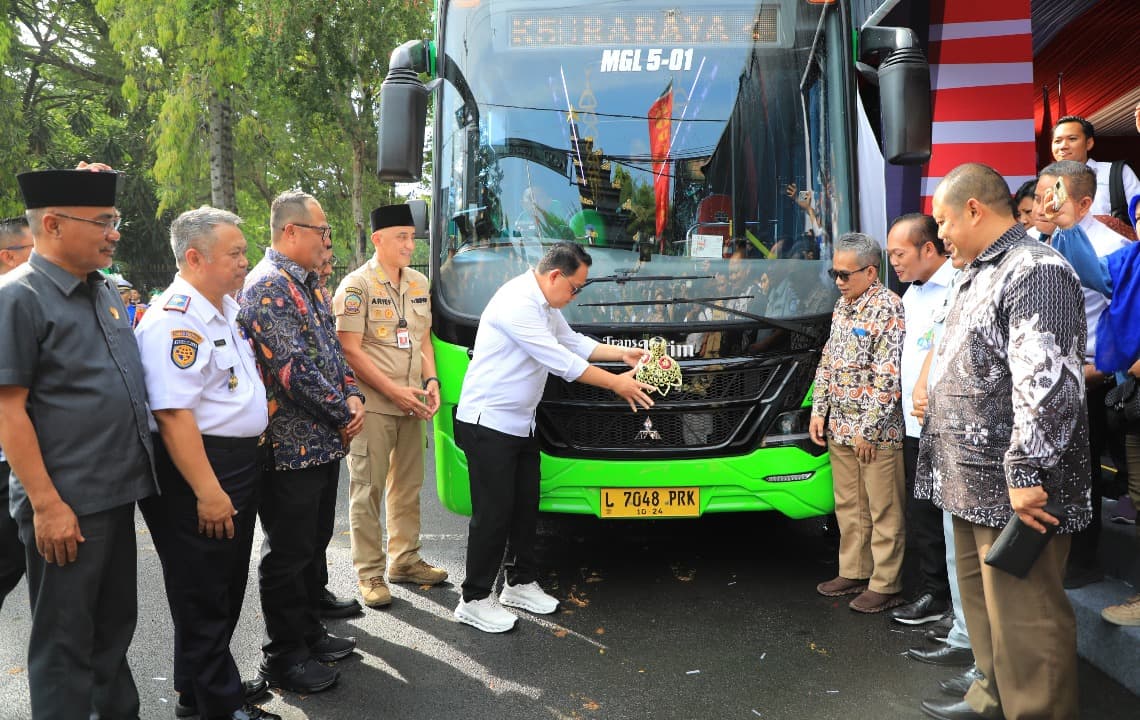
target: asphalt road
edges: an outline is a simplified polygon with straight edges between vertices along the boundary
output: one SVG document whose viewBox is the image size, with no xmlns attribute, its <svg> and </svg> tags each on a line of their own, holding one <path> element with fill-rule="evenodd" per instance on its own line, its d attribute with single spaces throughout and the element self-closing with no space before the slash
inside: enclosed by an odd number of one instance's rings
<svg viewBox="0 0 1140 720">
<path fill-rule="evenodd" d="M 340 663 L 340 685 L 320 695 L 276 694 L 263 705 L 289 720 L 347 718 L 557 720 L 576 718 L 637 719 L 767 718 L 772 720 L 918 718 L 921 699 L 936 696 L 936 683 L 954 672 L 912 662 L 901 654 L 922 641 L 921 630 L 890 626 L 885 618 L 852 613 L 844 603 L 816 595 L 814 584 L 835 574 L 834 543 L 817 521 L 795 523 L 770 515 L 711 516 L 695 521 L 602 521 L 591 518 L 544 518 L 540 536 L 546 588 L 562 600 L 561 612 L 550 616 L 523 615 L 517 629 L 505 635 L 488 635 L 452 620 L 459 585 L 430 588 L 396 585 L 392 608 L 329 623 L 330 632 L 358 637 L 358 652 Z M 172 718 L 176 697 L 171 684 L 171 626 L 156 555 L 140 516 L 138 520 L 140 615 L 130 655 L 145 720 Z M 0 719 L 15 720 L 29 717 L 24 654 L 28 631 L 26 588 L 21 583 L 0 610 Z M 431 483 L 424 489 L 424 556 L 462 579 L 467 521 L 440 508 Z M 1081 667 L 1082 719 L 1095 720 L 1126 717 L 1138 698 L 1084 662 Z M 262 625 L 253 581 L 232 648 L 247 677 L 257 668 Z M 331 586 L 339 595 L 354 594 L 344 498 L 329 555 Z M 342 475 L 341 494 L 346 497 L 347 477 Z"/>
</svg>

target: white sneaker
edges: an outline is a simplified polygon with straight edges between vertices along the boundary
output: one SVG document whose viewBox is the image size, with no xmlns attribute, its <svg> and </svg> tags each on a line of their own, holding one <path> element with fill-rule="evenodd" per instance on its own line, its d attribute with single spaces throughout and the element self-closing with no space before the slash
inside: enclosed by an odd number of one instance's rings
<svg viewBox="0 0 1140 720">
<path fill-rule="evenodd" d="M 494 602 L 493 598 L 489 596 L 485 598 L 467 602 L 461 599 L 454 612 L 454 616 L 458 621 L 472 626 L 485 632 L 494 633 L 501 633 L 511 630 L 517 622 L 517 617 Z"/>
<path fill-rule="evenodd" d="M 499 596 L 499 601 L 504 605 L 515 607 L 539 614 L 552 614 L 558 609 L 559 600 L 544 592 L 537 582 L 514 586 L 504 581 L 503 589 Z"/>
</svg>

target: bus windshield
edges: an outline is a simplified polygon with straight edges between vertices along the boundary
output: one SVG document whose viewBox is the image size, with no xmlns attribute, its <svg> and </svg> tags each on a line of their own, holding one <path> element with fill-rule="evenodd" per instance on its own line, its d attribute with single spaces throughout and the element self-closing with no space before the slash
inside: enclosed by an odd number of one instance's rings
<svg viewBox="0 0 1140 720">
<path fill-rule="evenodd" d="M 447 3 L 438 62 L 443 79 L 437 104 L 435 173 L 439 188 L 433 251 L 440 309 L 460 320 L 477 318 L 493 293 L 509 278 L 535 265 L 549 244 L 565 240 L 586 244 L 593 260 L 588 288 L 563 312 L 573 325 L 660 327 L 691 323 L 746 324 L 829 314 L 837 294 L 828 276 L 831 242 L 838 229 L 850 227 L 850 169 L 841 126 L 842 63 L 828 59 L 838 29 L 838 7 L 791 0 L 684 3 L 637 0 L 612 4 L 570 0 L 467 0 Z"/>
</svg>

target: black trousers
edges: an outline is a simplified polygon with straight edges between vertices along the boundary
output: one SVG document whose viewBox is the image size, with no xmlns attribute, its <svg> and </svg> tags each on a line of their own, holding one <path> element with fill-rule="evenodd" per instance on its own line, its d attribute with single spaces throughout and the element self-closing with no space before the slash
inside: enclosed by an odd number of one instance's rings
<svg viewBox="0 0 1140 720">
<path fill-rule="evenodd" d="M 1069 567 L 1092 568 L 1100 567 L 1097 554 L 1102 523 L 1102 498 L 1105 491 L 1105 485 L 1101 468 L 1101 458 L 1108 449 L 1117 467 L 1127 467 L 1123 455 L 1123 437 L 1113 437 L 1108 424 L 1104 400 L 1112 384 L 1106 384 L 1086 391 L 1088 415 L 1091 487 L 1092 520 L 1087 527 L 1073 535 L 1068 563 Z"/>
<path fill-rule="evenodd" d="M 24 547 L 20 540 L 17 524 L 9 513 L 9 483 L 10 467 L 6 461 L 0 461 L 0 608 L 6 597 L 18 583 L 25 572 L 26 563 Z"/>
<path fill-rule="evenodd" d="M 469 528 L 465 578 L 462 585 L 462 597 L 466 602 L 490 596 L 502 564 L 507 582 L 513 585 L 530 583 L 537 579 L 536 539 L 539 492 L 539 447 L 534 437 L 519 437 L 456 420 L 456 441 L 466 455 L 470 479 L 472 513 Z"/>
<path fill-rule="evenodd" d="M 162 564 L 165 587 L 174 627 L 174 687 L 182 696 L 183 704 L 196 704 L 202 716 L 227 715 L 242 707 L 244 700 L 241 677 L 229 647 L 242 607 L 248 576 L 261 477 L 257 438 L 234 440 L 205 437 L 204 444 L 210 465 L 237 512 L 233 519 L 235 533 L 233 539 L 212 539 L 198 532 L 197 498 L 172 461 L 159 435 L 155 435 L 156 468 L 162 494 L 139 502 Z"/>
<path fill-rule="evenodd" d="M 319 618 L 319 599 L 324 586 L 325 551 L 332 536 L 340 466 L 339 460 L 299 470 L 273 470 L 263 485 L 259 514 L 265 536 L 259 570 L 259 589 L 267 636 L 262 647 L 266 662 L 272 666 L 282 667 L 302 662 L 310 657 L 310 647 L 325 637 L 326 631 Z"/>
<path fill-rule="evenodd" d="M 915 477 L 919 445 L 919 438 L 905 437 L 904 442 L 904 468 L 907 492 L 906 527 L 906 553 L 915 555 L 918 575 L 915 597 L 928 592 L 938 599 L 949 603 L 950 593 L 943 523 L 943 512 L 931 500 L 914 498 Z"/>
<path fill-rule="evenodd" d="M 32 620 L 28 651 L 28 671 L 32 720 L 137 720 L 140 701 L 126 657 L 134 633 L 137 613 L 137 565 L 134 502 L 77 518 L 85 541 L 79 545 L 77 560 L 62 567 L 46 563 L 36 548 L 32 512 L 18 518 L 21 539 L 25 545 Z"/>
</svg>

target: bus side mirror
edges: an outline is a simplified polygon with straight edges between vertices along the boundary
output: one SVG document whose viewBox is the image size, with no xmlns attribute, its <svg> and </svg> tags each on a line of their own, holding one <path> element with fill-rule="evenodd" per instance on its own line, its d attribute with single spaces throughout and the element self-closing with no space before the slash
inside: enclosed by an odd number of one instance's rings
<svg viewBox="0 0 1140 720">
<path fill-rule="evenodd" d="M 423 200 L 410 200 L 406 202 L 411 211 L 415 227 L 415 239 L 427 239 L 429 235 L 429 230 L 428 207 L 427 202 Z"/>
<path fill-rule="evenodd" d="M 865 57 L 875 52 L 884 54 L 877 71 L 880 101 L 881 129 L 885 159 L 893 164 L 916 165 L 926 163 L 931 155 L 932 133 L 931 84 L 929 66 L 913 31 L 908 28 L 869 27 L 860 32 L 860 52 Z"/>
<path fill-rule="evenodd" d="M 380 180 L 392 182 L 417 182 L 422 174 L 428 98 L 431 89 L 420 81 L 418 73 L 427 71 L 430 49 L 427 41 L 409 41 L 394 50 L 390 59 L 388 73 L 381 86 L 378 125 L 378 141 L 377 174 Z"/>
</svg>

